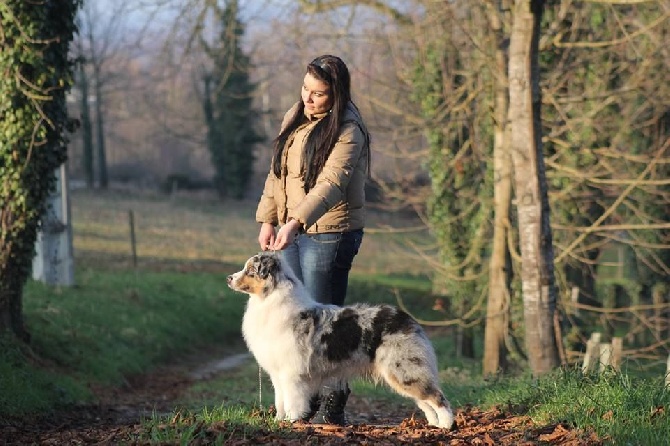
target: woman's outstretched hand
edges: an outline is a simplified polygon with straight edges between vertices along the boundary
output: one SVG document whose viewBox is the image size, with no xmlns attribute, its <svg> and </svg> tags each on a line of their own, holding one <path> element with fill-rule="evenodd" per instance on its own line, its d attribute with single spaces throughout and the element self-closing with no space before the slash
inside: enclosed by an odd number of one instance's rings
<svg viewBox="0 0 670 446">
<path fill-rule="evenodd" d="M 300 223 L 296 220 L 290 220 L 280 228 L 273 243 L 269 249 L 277 251 L 284 249 L 294 242 L 295 238 L 298 236 L 300 229 Z"/>
<path fill-rule="evenodd" d="M 262 251 L 273 249 L 273 245 L 275 244 L 275 228 L 272 224 L 268 223 L 262 223 L 259 233 L 258 240 Z"/>
</svg>

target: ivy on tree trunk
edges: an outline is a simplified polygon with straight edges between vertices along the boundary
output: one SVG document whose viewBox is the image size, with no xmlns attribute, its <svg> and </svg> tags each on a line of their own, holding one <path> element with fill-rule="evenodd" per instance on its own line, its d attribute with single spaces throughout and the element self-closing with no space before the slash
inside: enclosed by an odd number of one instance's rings
<svg viewBox="0 0 670 446">
<path fill-rule="evenodd" d="M 0 5 L 0 71 L 4 74 L 0 79 L 0 332 L 12 332 L 25 341 L 30 338 L 23 324 L 22 303 L 23 287 L 30 274 L 40 219 L 46 208 L 48 198 L 55 188 L 55 171 L 66 159 L 67 153 L 65 133 L 75 124 L 68 117 L 66 107 L 66 93 L 72 83 L 73 65 L 68 56 L 69 45 L 76 30 L 74 18 L 82 0 L 47 0 L 36 2 L 21 0 L 4 0 Z"/>
</svg>

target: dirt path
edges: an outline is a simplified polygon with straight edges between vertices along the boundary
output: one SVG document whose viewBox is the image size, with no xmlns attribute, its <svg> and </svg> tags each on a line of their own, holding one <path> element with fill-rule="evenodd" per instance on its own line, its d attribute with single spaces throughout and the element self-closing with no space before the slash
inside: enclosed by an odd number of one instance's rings
<svg viewBox="0 0 670 446">
<path fill-rule="evenodd" d="M 595 436 L 584 433 L 562 424 L 539 427 L 533 425 L 528 417 L 515 415 L 498 409 L 483 411 L 473 407 L 460 407 L 456 411 L 457 430 L 449 432 L 427 427 L 422 418 L 406 417 L 415 410 L 410 404 L 393 407 L 352 395 L 347 406 L 350 426 L 340 427 L 306 424 L 293 425 L 293 435 L 280 438 L 269 432 L 250 438 L 227 435 L 225 444 L 238 445 L 266 444 L 283 445 L 298 445 L 311 444 L 334 445 L 344 444 L 351 445 L 451 445 L 516 446 L 549 445 L 590 446 L 603 444 Z M 98 405 L 77 407 L 70 411 L 42 419 L 0 420 L 0 445 L 92 445 L 141 444 L 133 440 L 141 430 L 140 419 L 154 412 L 171 412 L 175 400 L 195 381 L 208 379 L 245 360 L 246 355 L 235 355 L 196 368 L 189 362 L 163 368 L 157 372 L 130 380 L 125 389 L 96 389 L 100 401 Z M 206 444 L 218 437 L 216 425 L 207 429 L 207 439 L 200 444 Z"/>
</svg>

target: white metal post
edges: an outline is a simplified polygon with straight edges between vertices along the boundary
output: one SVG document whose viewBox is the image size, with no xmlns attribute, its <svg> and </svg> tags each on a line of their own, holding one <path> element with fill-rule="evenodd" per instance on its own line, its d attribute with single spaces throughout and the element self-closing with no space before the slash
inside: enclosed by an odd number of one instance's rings
<svg viewBox="0 0 670 446">
<path fill-rule="evenodd" d="M 48 198 L 48 208 L 42 219 L 42 226 L 36 241 L 36 254 L 33 260 L 33 268 L 32 275 L 35 280 L 39 280 L 50 285 L 70 286 L 74 284 L 74 269 L 71 220 L 67 167 L 64 162 L 56 171 L 56 191 Z"/>
</svg>

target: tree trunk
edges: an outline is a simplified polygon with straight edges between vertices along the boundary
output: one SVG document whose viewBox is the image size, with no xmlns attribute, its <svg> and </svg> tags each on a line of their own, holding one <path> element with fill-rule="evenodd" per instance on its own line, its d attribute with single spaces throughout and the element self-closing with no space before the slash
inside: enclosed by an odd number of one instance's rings
<svg viewBox="0 0 670 446">
<path fill-rule="evenodd" d="M 100 70 L 97 66 L 94 70 L 95 72 L 95 83 L 96 103 L 95 101 L 96 121 L 97 151 L 98 157 L 99 187 L 104 190 L 108 188 L 108 175 L 104 128 L 104 117 L 102 103 L 103 105 L 103 95 L 101 85 L 101 77 Z"/>
<path fill-rule="evenodd" d="M 22 298 L 23 282 L 20 278 L 17 280 L 13 280 L 6 286 L 0 287 L 0 333 L 12 333 L 18 338 L 27 343 L 30 339 L 30 335 L 25 328 L 22 309 Z"/>
<path fill-rule="evenodd" d="M 82 168 L 84 175 L 87 188 L 92 189 L 94 185 L 94 181 L 93 140 L 91 117 L 89 103 L 90 97 L 88 76 L 85 67 L 85 60 L 81 60 L 78 65 L 78 84 L 81 95 L 81 109 L 82 141 L 83 147 Z M 79 57 L 83 58 L 83 48 L 80 40 L 78 47 Z"/>
<path fill-rule="evenodd" d="M 559 365 L 559 359 L 553 324 L 556 301 L 556 293 L 553 260 L 552 235 L 549 223 L 549 209 L 541 137 L 538 56 L 539 29 L 543 2 L 539 0 L 516 0 L 511 34 L 509 69 L 511 147 L 514 169 L 522 270 L 521 274 L 524 310 L 526 346 L 532 373 L 538 375 L 545 373 Z"/>
<path fill-rule="evenodd" d="M 507 132 L 508 97 L 507 78 L 507 50 L 505 46 L 505 38 L 498 10 L 490 10 L 489 16 L 496 40 L 496 64 L 494 80 L 495 86 L 494 109 L 494 143 L 493 152 L 494 174 L 494 220 L 492 250 L 489 266 L 489 285 L 484 347 L 483 370 L 484 376 L 495 374 L 507 368 L 507 350 L 505 344 L 510 311 L 510 293 L 509 286 L 511 269 L 507 246 L 512 185 L 512 168 L 509 150 L 509 136 Z"/>
<path fill-rule="evenodd" d="M 3 111 L 3 117 L 0 121 L 0 146 L 2 197 L 0 201 L 0 333 L 12 332 L 25 341 L 29 338 L 24 326 L 22 311 L 22 294 L 24 285 L 30 274 L 39 222 L 47 207 L 47 200 L 55 184 L 55 171 L 67 158 L 66 131 L 72 128 L 67 115 L 66 92 L 72 84 L 72 64 L 68 58 L 69 46 L 75 31 L 74 20 L 80 0 L 56 2 L 0 2 L 0 13 L 3 17 L 0 68 L 4 75 L 0 79 L 0 107 Z"/>
</svg>

